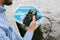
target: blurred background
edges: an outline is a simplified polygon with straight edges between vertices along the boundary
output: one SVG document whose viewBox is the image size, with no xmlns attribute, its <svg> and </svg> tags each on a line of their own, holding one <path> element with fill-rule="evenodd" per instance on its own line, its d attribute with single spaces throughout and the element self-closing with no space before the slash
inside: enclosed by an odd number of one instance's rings
<svg viewBox="0 0 60 40">
<path fill-rule="evenodd" d="M 58 40 L 60 40 L 60 0 L 13 0 L 13 4 L 10 6 L 5 6 L 7 10 L 6 13 L 7 16 L 9 21 L 12 26 L 13 28 L 14 26 L 14 29 L 18 31 L 15 21 L 13 17 L 15 9 L 19 6 L 30 5 L 34 6 L 38 8 L 39 8 L 39 9 L 42 13 L 43 15 L 49 17 L 51 19 L 53 26 L 52 24 L 53 27 L 51 28 L 55 30 L 56 31 L 51 34 L 53 36 Z M 46 21 L 43 22 L 46 23 Z M 42 25 L 44 25 L 43 23 Z M 47 26 L 46 24 L 45 26 Z"/>
</svg>

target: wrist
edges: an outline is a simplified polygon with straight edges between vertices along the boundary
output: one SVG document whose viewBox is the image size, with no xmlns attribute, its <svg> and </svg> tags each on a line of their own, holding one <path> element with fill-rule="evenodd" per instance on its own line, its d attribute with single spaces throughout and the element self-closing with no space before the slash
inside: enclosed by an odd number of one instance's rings
<svg viewBox="0 0 60 40">
<path fill-rule="evenodd" d="M 34 32 L 34 29 L 27 29 L 29 30 L 27 31 Z"/>
</svg>

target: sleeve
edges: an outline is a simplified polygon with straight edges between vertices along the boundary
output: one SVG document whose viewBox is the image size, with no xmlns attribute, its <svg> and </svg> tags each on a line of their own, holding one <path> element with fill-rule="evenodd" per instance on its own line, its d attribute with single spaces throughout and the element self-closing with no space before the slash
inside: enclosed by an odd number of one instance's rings
<svg viewBox="0 0 60 40">
<path fill-rule="evenodd" d="M 29 31 L 27 31 L 23 39 L 26 40 L 32 40 L 33 33 Z"/>
<path fill-rule="evenodd" d="M 24 37 L 20 37 L 22 36 L 17 33 L 16 34 L 16 30 L 15 33 L 17 40 L 32 40 L 33 33 L 29 31 L 26 32 Z"/>
<path fill-rule="evenodd" d="M 7 37 L 4 30 L 0 28 L 0 40 L 10 40 L 9 37 Z"/>
</svg>

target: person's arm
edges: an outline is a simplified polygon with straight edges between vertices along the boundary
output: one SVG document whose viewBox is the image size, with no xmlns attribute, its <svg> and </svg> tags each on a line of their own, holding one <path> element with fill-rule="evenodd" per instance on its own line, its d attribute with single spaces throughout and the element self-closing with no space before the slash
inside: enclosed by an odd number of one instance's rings
<svg viewBox="0 0 60 40">
<path fill-rule="evenodd" d="M 21 37 L 21 35 L 19 36 L 19 34 L 17 32 L 15 32 L 14 29 L 12 33 L 10 33 L 9 35 L 12 35 L 12 38 L 9 38 L 9 36 L 6 34 L 5 30 L 3 30 L 2 28 L 0 28 L 0 40 L 11 40 L 12 39 L 13 40 L 13 39 L 16 39 L 16 40 L 32 40 L 32 36 L 33 36 L 34 29 L 36 25 L 35 18 L 33 17 L 33 21 L 31 22 L 29 27 L 27 27 L 27 29 L 28 31 L 26 32 L 24 37 Z M 13 35 L 12 34 L 13 34 Z"/>
<path fill-rule="evenodd" d="M 18 40 L 32 40 L 34 30 L 36 26 L 35 16 L 33 16 L 33 21 L 31 22 L 29 27 L 27 27 L 27 32 L 26 32 L 24 37 L 21 37 L 21 34 L 20 37 L 18 33 L 18 36 L 16 32 L 15 33 L 16 35 Z"/>
<path fill-rule="evenodd" d="M 36 27 L 36 23 L 35 16 L 33 16 L 33 19 L 29 26 L 30 27 L 26 27 L 27 29 L 27 31 L 24 37 L 24 39 L 28 40 L 32 40 L 33 35 L 35 27 Z"/>
</svg>

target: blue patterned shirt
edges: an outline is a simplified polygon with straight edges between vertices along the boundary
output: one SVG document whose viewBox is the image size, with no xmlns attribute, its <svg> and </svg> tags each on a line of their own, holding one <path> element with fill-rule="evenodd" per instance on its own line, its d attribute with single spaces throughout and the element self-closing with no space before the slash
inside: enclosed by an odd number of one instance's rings
<svg viewBox="0 0 60 40">
<path fill-rule="evenodd" d="M 21 35 L 13 29 L 11 25 L 9 23 L 5 14 L 6 10 L 4 7 L 0 6 L 0 40 L 31 40 L 33 35 L 33 33 L 29 31 L 26 32 L 24 37 L 21 37 Z"/>
</svg>

